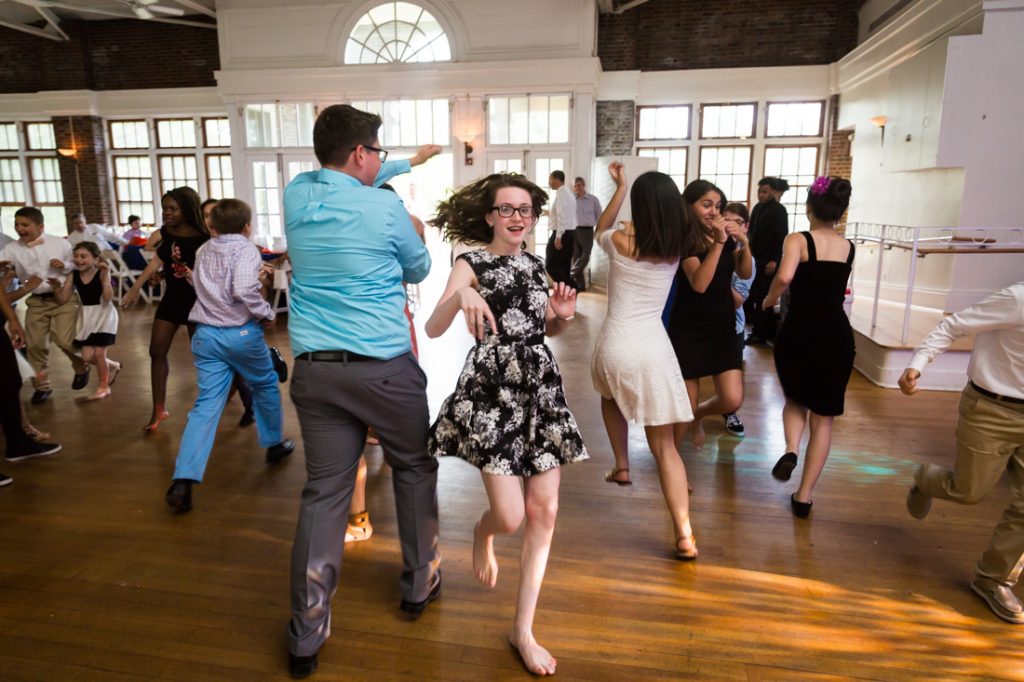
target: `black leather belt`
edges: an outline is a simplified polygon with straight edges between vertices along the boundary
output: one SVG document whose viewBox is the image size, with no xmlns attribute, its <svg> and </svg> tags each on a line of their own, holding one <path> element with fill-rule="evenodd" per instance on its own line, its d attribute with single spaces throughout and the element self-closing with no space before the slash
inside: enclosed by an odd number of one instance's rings
<svg viewBox="0 0 1024 682">
<path fill-rule="evenodd" d="M 594 226 L 577 226 L 576 230 L 577 229 L 594 229 Z"/>
<path fill-rule="evenodd" d="M 1001 395 L 988 390 L 981 387 L 972 381 L 968 383 L 979 393 L 984 396 L 994 400 L 1015 404 L 1024 404 L 1024 399 L 1006 396 Z"/>
<path fill-rule="evenodd" d="M 51 299 L 55 298 L 54 293 L 40 293 L 39 294 L 33 293 L 32 296 L 37 298 L 44 299 Z"/>
<path fill-rule="evenodd" d="M 307 352 L 299 354 L 295 359 L 314 362 L 342 362 L 344 363 L 377 360 L 379 359 L 343 350 L 337 351 L 323 351 Z"/>
</svg>

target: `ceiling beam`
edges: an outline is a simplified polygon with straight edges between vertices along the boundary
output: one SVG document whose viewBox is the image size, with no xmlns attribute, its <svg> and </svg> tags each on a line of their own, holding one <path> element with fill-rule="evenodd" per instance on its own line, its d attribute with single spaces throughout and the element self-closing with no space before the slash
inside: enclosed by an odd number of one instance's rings
<svg viewBox="0 0 1024 682">
<path fill-rule="evenodd" d="M 70 40 L 69 36 L 60 28 L 60 18 L 53 13 L 50 9 L 40 6 L 35 7 L 38 14 L 47 22 L 47 27 L 43 31 L 53 34 L 57 34 L 61 40 L 68 41 Z"/>
<path fill-rule="evenodd" d="M 127 13 L 101 9 L 70 5 L 58 2 L 48 2 L 47 6 L 51 8 L 72 10 L 73 11 L 127 19 L 140 20 L 132 13 Z M 214 23 L 202 22 L 180 19 L 156 17 L 144 21 L 149 21 L 213 29 L 216 30 L 218 26 Z"/>
<path fill-rule="evenodd" d="M 185 7 L 193 10 L 199 13 L 214 18 L 218 17 L 215 9 L 211 9 L 200 3 L 193 0 L 176 0 L 177 3 Z"/>
<path fill-rule="evenodd" d="M 612 10 L 612 13 L 619 14 L 623 13 L 633 8 L 643 4 L 649 0 L 632 0 L 623 3 Z"/>
<path fill-rule="evenodd" d="M 12 22 L 0 21 L 0 27 L 6 27 L 21 32 L 59 42 L 63 42 L 67 40 L 66 36 L 62 38 L 61 36 L 32 26 Z"/>
</svg>

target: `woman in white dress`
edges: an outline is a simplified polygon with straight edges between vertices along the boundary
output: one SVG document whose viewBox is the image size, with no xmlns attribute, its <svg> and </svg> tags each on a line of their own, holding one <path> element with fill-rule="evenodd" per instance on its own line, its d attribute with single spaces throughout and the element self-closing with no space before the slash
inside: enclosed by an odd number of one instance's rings
<svg viewBox="0 0 1024 682">
<path fill-rule="evenodd" d="M 686 246 L 689 229 L 682 210 L 679 192 L 673 180 L 663 173 L 647 172 L 637 177 L 630 192 L 633 220 L 632 229 L 612 229 L 626 194 L 627 183 L 621 163 L 613 162 L 608 169 L 617 189 L 596 225 L 596 241 L 609 257 L 608 312 L 599 335 L 592 362 L 592 378 L 595 389 L 601 394 L 602 413 L 617 465 L 606 477 L 608 481 L 628 486 L 628 422 L 642 424 L 658 467 L 661 486 L 675 527 L 675 557 L 681 560 L 694 560 L 698 553 L 689 518 L 688 486 L 685 468 L 673 436 L 673 424 L 692 421 L 693 417 L 685 386 L 670 340 L 661 321 L 662 309 Z"/>
</svg>

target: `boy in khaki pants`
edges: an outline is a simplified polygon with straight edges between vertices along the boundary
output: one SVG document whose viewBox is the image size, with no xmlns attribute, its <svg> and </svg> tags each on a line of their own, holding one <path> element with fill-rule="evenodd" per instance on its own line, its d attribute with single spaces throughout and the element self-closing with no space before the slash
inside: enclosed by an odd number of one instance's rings
<svg viewBox="0 0 1024 682">
<path fill-rule="evenodd" d="M 52 277 L 62 280 L 70 270 L 71 246 L 65 239 L 43 234 L 44 225 L 42 212 L 35 207 L 22 207 L 15 214 L 15 229 L 19 238 L 0 249 L 0 266 L 12 267 L 21 283 L 19 287 L 6 295 L 11 302 L 27 296 L 25 321 L 27 357 L 35 372 L 32 402 L 36 404 L 47 401 L 52 392 L 48 374 L 49 342 L 53 341 L 71 361 L 75 372 L 72 388 L 77 391 L 88 384 L 88 366 L 84 363 L 73 344 L 76 329 L 78 305 L 74 298 L 60 305 L 55 299 L 52 288 L 47 280 Z"/>
</svg>

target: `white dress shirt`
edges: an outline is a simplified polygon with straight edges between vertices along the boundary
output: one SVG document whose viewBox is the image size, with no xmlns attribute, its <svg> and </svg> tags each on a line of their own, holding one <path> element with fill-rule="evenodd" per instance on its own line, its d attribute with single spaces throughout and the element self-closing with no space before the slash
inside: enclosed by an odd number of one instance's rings
<svg viewBox="0 0 1024 682">
<path fill-rule="evenodd" d="M 55 277 L 63 281 L 64 276 L 71 271 L 72 247 L 67 240 L 50 235 L 44 234 L 29 247 L 19 240 L 10 242 L 0 250 L 0 261 L 10 261 L 14 266 L 17 278 L 24 284 L 34 275 L 40 277 L 42 281 L 32 294 L 39 295 L 53 293 L 52 287 L 47 281 L 47 277 Z M 65 264 L 63 268 L 52 268 L 49 262 L 54 259 L 61 260 Z"/>
<path fill-rule="evenodd" d="M 956 339 L 972 334 L 977 334 L 967 372 L 971 381 L 982 388 L 1003 396 L 1024 399 L 1024 280 L 997 292 L 974 305 L 948 316 L 933 329 L 917 348 L 908 367 L 920 371 L 940 353 L 948 349 Z"/>
<path fill-rule="evenodd" d="M 103 226 L 98 224 L 87 224 L 83 232 L 73 231 L 66 237 L 68 241 L 73 247 L 84 241 L 90 241 L 95 243 L 99 246 L 101 250 L 108 248 L 107 243 L 122 245 L 128 242 L 119 235 Z"/>
<path fill-rule="evenodd" d="M 564 233 L 576 229 L 576 198 L 566 185 L 562 185 L 555 191 L 555 199 L 549 213 L 549 226 L 555 233 L 557 238 L 561 238 Z"/>
</svg>

